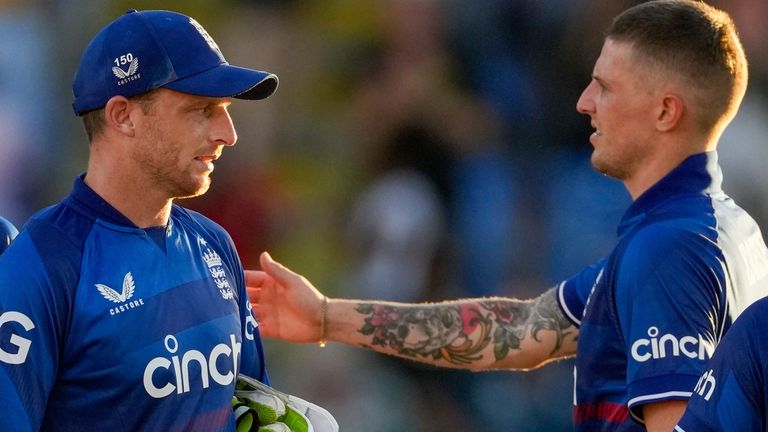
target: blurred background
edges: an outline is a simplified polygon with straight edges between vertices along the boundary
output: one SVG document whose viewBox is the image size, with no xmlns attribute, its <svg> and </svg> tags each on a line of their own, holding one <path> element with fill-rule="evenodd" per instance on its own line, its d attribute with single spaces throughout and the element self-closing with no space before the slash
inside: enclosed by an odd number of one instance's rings
<svg viewBox="0 0 768 432">
<path fill-rule="evenodd" d="M 589 165 L 589 119 L 575 112 L 575 104 L 590 75 L 610 18 L 638 1 L 618 0 L 233 0 L 203 1 L 0 0 L 0 213 L 20 227 L 36 209 L 55 203 L 69 192 L 74 177 L 86 168 L 87 142 L 80 120 L 71 113 L 71 81 L 82 50 L 95 32 L 127 9 L 173 9 L 195 17 L 216 40 L 230 63 L 268 70 L 280 76 L 279 92 L 265 102 L 235 102 L 231 109 L 240 140 L 219 162 L 209 194 L 179 203 L 203 212 L 230 231 L 247 268 L 257 268 L 257 255 L 264 250 L 310 279 L 330 296 L 416 301 L 490 295 L 535 296 L 611 251 L 616 224 L 631 200 L 621 184 L 594 173 Z M 265 341 L 273 385 L 329 408 L 345 431 L 566 431 L 571 429 L 572 363 L 566 360 L 528 373 L 502 371 L 479 373 L 436 369 L 335 344 L 321 347 Z M 751 64 L 749 92 L 738 116 L 721 140 L 720 157 L 725 173 L 725 189 L 765 227 L 768 222 L 767 118 L 768 100 L 768 4 L 763 0 L 727 0 L 711 2 L 734 15 Z"/>
</svg>

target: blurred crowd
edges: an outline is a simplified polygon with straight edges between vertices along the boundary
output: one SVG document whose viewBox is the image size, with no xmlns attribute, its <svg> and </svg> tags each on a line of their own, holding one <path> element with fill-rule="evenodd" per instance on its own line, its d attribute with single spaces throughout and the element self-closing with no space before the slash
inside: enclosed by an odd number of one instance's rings
<svg viewBox="0 0 768 432">
<path fill-rule="evenodd" d="M 589 163 L 589 120 L 575 111 L 576 99 L 588 82 L 610 18 L 638 1 L 620 0 L 309 0 L 129 1 L 0 0 L 0 213 L 20 227 L 34 211 L 63 197 L 86 165 L 87 141 L 79 119 L 72 115 L 70 82 L 84 44 L 101 26 L 128 9 L 174 9 L 194 17 L 210 32 L 231 62 L 275 72 L 281 85 L 274 97 L 259 103 L 234 103 L 231 110 L 240 141 L 218 161 L 211 190 L 205 196 L 180 202 L 211 217 L 231 232 L 246 267 L 255 269 L 263 249 L 309 278 L 331 296 L 415 301 L 490 295 L 535 296 L 608 252 L 615 241 L 615 226 L 631 200 L 621 184 L 593 172 Z M 274 386 L 326 406 L 337 418 L 343 431 L 565 431 L 571 428 L 572 362 L 565 361 L 529 373 L 438 370 L 352 348 L 332 345 L 322 348 L 267 340 L 268 365 Z M 719 153 L 725 176 L 724 188 L 766 228 L 768 224 L 768 172 L 761 164 L 768 159 L 768 25 L 768 3 L 763 0 L 723 0 L 710 2 L 733 14 L 750 62 L 750 86 L 740 112 L 723 137 Z"/>
</svg>

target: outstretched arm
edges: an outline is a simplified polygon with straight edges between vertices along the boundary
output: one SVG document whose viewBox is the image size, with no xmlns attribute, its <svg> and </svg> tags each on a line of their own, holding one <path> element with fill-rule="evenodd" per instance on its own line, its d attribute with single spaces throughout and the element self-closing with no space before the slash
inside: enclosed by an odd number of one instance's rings
<svg viewBox="0 0 768 432">
<path fill-rule="evenodd" d="M 369 348 L 378 352 L 407 358 L 439 366 L 477 370 L 534 368 L 550 360 L 574 355 L 579 331 L 565 318 L 557 305 L 553 288 L 533 300 L 501 298 L 464 299 L 455 301 L 418 304 L 355 300 L 330 299 L 323 305 L 325 297 L 304 278 L 274 261 L 265 252 L 260 259 L 263 272 L 247 271 L 249 291 L 263 335 L 296 342 L 316 342 L 321 339 Z"/>
</svg>

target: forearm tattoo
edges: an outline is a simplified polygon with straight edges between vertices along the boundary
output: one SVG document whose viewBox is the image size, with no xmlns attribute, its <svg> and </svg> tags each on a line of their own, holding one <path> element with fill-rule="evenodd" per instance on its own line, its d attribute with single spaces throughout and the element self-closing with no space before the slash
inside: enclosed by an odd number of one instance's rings
<svg viewBox="0 0 768 432">
<path fill-rule="evenodd" d="M 482 359 L 484 349 L 492 343 L 495 360 L 502 360 L 513 350 L 519 350 L 522 342 L 527 336 L 540 343 L 540 333 L 544 330 L 555 332 L 556 342 L 551 353 L 556 353 L 562 346 L 572 324 L 564 318 L 557 305 L 552 290 L 535 299 L 527 301 L 507 300 L 486 300 L 475 303 L 455 304 L 447 303 L 435 305 L 405 306 L 366 303 L 358 306 L 355 311 L 365 316 L 363 325 L 358 331 L 364 335 L 371 336 L 371 346 L 388 347 L 401 356 L 441 359 L 457 365 L 468 364 Z"/>
</svg>

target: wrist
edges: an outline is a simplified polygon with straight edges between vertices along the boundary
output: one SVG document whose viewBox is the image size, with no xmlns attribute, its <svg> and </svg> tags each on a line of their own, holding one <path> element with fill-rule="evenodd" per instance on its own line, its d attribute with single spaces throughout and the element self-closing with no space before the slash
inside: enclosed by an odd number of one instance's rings
<svg viewBox="0 0 768 432">
<path fill-rule="evenodd" d="M 320 323 L 318 345 L 322 348 L 326 346 L 327 340 L 327 318 L 328 304 L 329 300 L 327 296 L 324 295 L 321 302 L 320 309 Z"/>
</svg>

